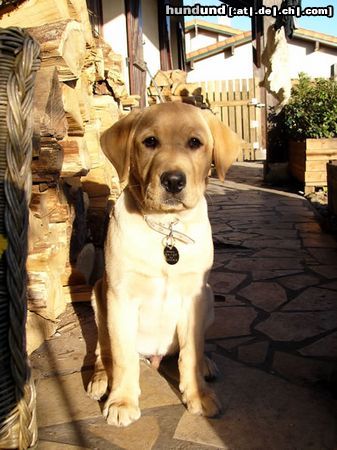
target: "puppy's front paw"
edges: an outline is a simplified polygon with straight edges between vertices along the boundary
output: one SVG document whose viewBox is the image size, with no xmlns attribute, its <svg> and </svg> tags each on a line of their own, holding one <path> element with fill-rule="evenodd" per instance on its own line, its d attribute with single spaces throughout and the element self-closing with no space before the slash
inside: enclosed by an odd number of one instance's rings
<svg viewBox="0 0 337 450">
<path fill-rule="evenodd" d="M 207 388 L 200 392 L 188 394 L 189 393 L 184 393 L 183 397 L 183 401 L 186 405 L 189 412 L 196 415 L 200 415 L 208 417 L 213 417 L 219 415 L 221 412 L 221 404 L 216 395 L 212 390 Z"/>
<path fill-rule="evenodd" d="M 105 404 L 103 411 L 103 415 L 107 421 L 109 425 L 114 425 L 120 427 L 125 427 L 129 425 L 140 418 L 141 413 L 137 402 L 133 402 L 132 400 L 124 398 L 115 398 L 111 394 Z"/>
<path fill-rule="evenodd" d="M 99 400 L 106 394 L 108 386 L 108 379 L 107 374 L 105 370 L 99 370 L 94 373 L 89 383 L 87 389 L 88 396 L 95 400 Z"/>
</svg>

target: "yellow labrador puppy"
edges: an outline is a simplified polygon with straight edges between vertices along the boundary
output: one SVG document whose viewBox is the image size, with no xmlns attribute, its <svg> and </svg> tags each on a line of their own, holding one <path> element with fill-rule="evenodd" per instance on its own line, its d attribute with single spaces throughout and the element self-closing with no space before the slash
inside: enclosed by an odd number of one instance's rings
<svg viewBox="0 0 337 450">
<path fill-rule="evenodd" d="M 110 220 L 105 247 L 105 274 L 95 288 L 95 309 L 99 339 L 95 371 L 88 388 L 89 396 L 98 400 L 110 390 L 102 412 L 110 425 L 127 426 L 140 417 L 139 400 L 139 355 L 147 357 L 157 368 L 163 356 L 179 352 L 180 389 L 183 401 L 191 413 L 212 417 L 220 412 L 221 406 L 215 394 L 204 381 L 215 370 L 204 356 L 204 334 L 213 319 L 213 295 L 207 280 L 213 261 L 213 248 L 211 231 L 204 194 L 211 162 L 215 161 L 218 175 L 221 180 L 239 152 L 240 141 L 236 134 L 216 119 L 212 113 L 183 103 L 167 103 L 149 107 L 139 112 L 133 112 L 115 124 L 102 135 L 101 142 L 104 152 L 116 169 L 121 180 L 128 180 L 128 185 L 116 203 L 114 214 Z"/>
</svg>

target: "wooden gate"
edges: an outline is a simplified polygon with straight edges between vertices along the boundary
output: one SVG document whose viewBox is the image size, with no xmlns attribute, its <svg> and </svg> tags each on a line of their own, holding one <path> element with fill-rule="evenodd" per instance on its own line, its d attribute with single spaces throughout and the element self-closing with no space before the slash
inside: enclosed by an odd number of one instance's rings
<svg viewBox="0 0 337 450">
<path fill-rule="evenodd" d="M 203 89 L 203 94 L 205 101 L 220 120 L 236 132 L 244 141 L 246 145 L 238 159 L 241 160 L 254 160 L 265 159 L 265 150 L 261 148 L 261 133 L 260 122 L 261 110 L 264 106 L 259 101 L 256 97 L 256 84 L 254 79 L 237 79 L 235 80 L 228 80 L 208 81 L 200 83 Z"/>
</svg>

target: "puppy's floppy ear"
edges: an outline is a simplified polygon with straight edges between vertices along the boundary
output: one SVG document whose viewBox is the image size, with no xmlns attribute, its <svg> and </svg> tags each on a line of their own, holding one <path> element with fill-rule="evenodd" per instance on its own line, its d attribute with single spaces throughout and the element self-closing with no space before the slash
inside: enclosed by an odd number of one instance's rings
<svg viewBox="0 0 337 450">
<path fill-rule="evenodd" d="M 115 168 L 118 174 L 120 181 L 125 181 L 128 177 L 130 161 L 130 157 L 132 146 L 132 141 L 135 127 L 141 115 L 141 111 L 133 111 L 118 121 L 111 127 L 102 133 L 100 140 L 101 146 L 104 153 Z"/>
<path fill-rule="evenodd" d="M 219 179 L 223 182 L 226 173 L 229 168 L 236 159 L 242 146 L 243 142 L 241 138 L 227 126 L 217 119 L 215 115 L 210 110 L 202 110 L 202 111 L 207 122 L 214 140 L 213 153 L 213 157 Z"/>
</svg>

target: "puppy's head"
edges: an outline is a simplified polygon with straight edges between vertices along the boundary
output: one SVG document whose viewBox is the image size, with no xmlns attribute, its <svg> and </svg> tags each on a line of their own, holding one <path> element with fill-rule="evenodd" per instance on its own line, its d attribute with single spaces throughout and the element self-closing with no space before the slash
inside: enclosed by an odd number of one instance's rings
<svg viewBox="0 0 337 450">
<path fill-rule="evenodd" d="M 237 135 L 219 121 L 215 117 L 210 111 L 204 111 L 191 105 L 180 103 L 166 103 L 149 107 L 139 112 L 133 112 L 123 118 L 102 134 L 101 141 L 102 149 L 117 171 L 121 181 L 126 180 L 129 176 L 129 188 L 145 211 L 169 212 L 192 208 L 197 204 L 205 190 L 208 172 L 213 158 L 219 178 L 223 180 L 226 172 L 235 159 L 240 149 L 240 140 Z"/>
</svg>

